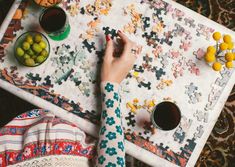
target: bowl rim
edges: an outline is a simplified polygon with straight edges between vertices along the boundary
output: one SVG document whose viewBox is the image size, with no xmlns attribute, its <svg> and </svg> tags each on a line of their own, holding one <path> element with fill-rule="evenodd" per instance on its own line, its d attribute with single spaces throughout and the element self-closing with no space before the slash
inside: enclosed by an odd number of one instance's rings
<svg viewBox="0 0 235 167">
<path fill-rule="evenodd" d="M 28 67 L 36 67 L 44 63 L 48 58 L 50 54 L 50 44 L 48 39 L 43 33 L 36 31 L 27 31 L 23 33 L 18 37 L 17 38 L 14 45 L 14 56 L 21 65 Z M 44 61 L 34 66 L 29 66 L 25 64 L 20 60 L 19 59 L 17 55 L 16 57 L 16 47 L 17 49 L 16 43 L 25 35 L 29 33 L 37 33 L 41 35 L 46 39 L 48 46 L 48 55 Z"/>
</svg>

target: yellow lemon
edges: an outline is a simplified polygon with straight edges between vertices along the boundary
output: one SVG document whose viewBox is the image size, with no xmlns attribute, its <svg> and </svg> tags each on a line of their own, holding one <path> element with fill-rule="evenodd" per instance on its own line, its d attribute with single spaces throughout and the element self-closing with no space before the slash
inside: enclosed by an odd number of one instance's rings
<svg viewBox="0 0 235 167">
<path fill-rule="evenodd" d="M 209 63 L 215 61 L 215 55 L 213 53 L 209 52 L 210 53 L 206 53 L 205 58 L 204 56 L 205 61 Z"/>
<path fill-rule="evenodd" d="M 228 44 L 226 43 L 221 43 L 220 46 L 220 48 L 222 51 L 228 49 Z"/>
<path fill-rule="evenodd" d="M 231 36 L 229 35 L 224 35 L 223 40 L 225 43 L 230 43 L 232 40 Z"/>
<path fill-rule="evenodd" d="M 216 50 L 213 46 L 209 46 L 207 49 L 207 52 L 211 52 L 211 53 L 215 54 Z"/>
<path fill-rule="evenodd" d="M 214 64 L 213 62 L 212 68 L 216 71 L 220 71 L 222 67 L 222 66 L 220 62 L 215 62 Z"/>
<path fill-rule="evenodd" d="M 213 33 L 213 39 L 216 41 L 220 40 L 221 36 L 221 33 L 220 32 L 217 32 Z"/>
<path fill-rule="evenodd" d="M 229 42 L 228 45 L 228 49 L 231 50 L 233 49 L 234 45 L 232 42 Z"/>
<path fill-rule="evenodd" d="M 234 57 L 234 54 L 230 52 L 228 53 L 226 53 L 225 56 L 225 60 L 228 61 L 233 61 Z"/>
<path fill-rule="evenodd" d="M 229 62 L 225 62 L 227 63 L 225 64 L 227 68 L 233 68 L 233 62 L 231 61 L 227 61 Z"/>
</svg>

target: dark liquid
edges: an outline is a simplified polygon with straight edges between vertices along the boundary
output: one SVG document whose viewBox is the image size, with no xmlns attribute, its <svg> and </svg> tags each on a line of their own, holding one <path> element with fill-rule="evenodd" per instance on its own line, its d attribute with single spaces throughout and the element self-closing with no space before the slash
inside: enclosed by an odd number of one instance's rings
<svg viewBox="0 0 235 167">
<path fill-rule="evenodd" d="M 153 117 L 155 122 L 158 126 L 164 130 L 171 130 L 175 128 L 179 124 L 181 117 L 180 111 L 178 107 L 173 103 L 169 102 L 163 102 L 159 104 L 158 104 L 155 109 Z"/>
<path fill-rule="evenodd" d="M 56 7 L 52 7 L 47 9 L 46 9 L 42 15 L 40 19 L 40 24 L 43 29 L 47 32 L 55 32 L 61 29 L 65 26 L 66 20 L 66 15 L 64 11 L 60 8 Z"/>
</svg>

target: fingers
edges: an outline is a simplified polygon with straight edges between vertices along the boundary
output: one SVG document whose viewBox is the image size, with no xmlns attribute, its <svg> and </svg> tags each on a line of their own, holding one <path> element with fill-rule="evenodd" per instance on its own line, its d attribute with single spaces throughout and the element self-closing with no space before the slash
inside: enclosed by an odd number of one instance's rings
<svg viewBox="0 0 235 167">
<path fill-rule="evenodd" d="M 118 33 L 118 35 L 122 40 L 124 44 L 128 43 L 129 41 L 128 37 L 119 30 L 118 31 L 117 35 Z"/>
<path fill-rule="evenodd" d="M 108 60 L 112 60 L 113 59 L 114 45 L 112 40 L 109 35 L 106 35 L 106 48 L 105 52 L 104 59 Z"/>
</svg>

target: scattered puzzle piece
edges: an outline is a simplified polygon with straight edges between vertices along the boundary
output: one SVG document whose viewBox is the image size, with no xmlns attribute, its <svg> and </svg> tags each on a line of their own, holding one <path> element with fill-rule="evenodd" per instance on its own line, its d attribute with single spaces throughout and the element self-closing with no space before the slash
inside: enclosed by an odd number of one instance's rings
<svg viewBox="0 0 235 167">
<path fill-rule="evenodd" d="M 197 118 L 197 120 L 201 122 L 202 121 L 206 123 L 208 122 L 208 116 L 209 116 L 207 112 L 203 112 L 198 110 L 192 115 Z"/>
<path fill-rule="evenodd" d="M 125 117 L 126 122 L 127 120 L 127 125 L 130 126 L 134 127 L 136 123 L 135 116 L 132 112 L 129 112 L 127 117 Z"/>
<path fill-rule="evenodd" d="M 160 80 L 161 77 L 167 73 L 162 69 L 163 68 L 158 69 L 157 70 L 155 66 L 153 69 L 154 72 L 155 70 L 155 75 L 158 81 L 159 80 Z"/>
<path fill-rule="evenodd" d="M 83 48 L 86 48 L 90 54 L 91 53 L 93 49 L 94 50 L 97 48 L 93 45 L 95 45 L 95 42 L 93 42 L 89 43 L 86 38 L 82 43 L 83 43 Z"/>
<path fill-rule="evenodd" d="M 185 133 L 180 126 L 179 128 L 176 128 L 178 129 L 174 132 L 173 137 L 175 142 L 176 141 L 180 143 L 182 143 L 185 137 Z"/>
<path fill-rule="evenodd" d="M 196 128 L 197 130 L 198 131 L 194 133 L 194 137 L 195 139 L 199 138 L 203 135 L 204 131 L 204 127 L 201 125 L 200 125 Z"/>
</svg>

